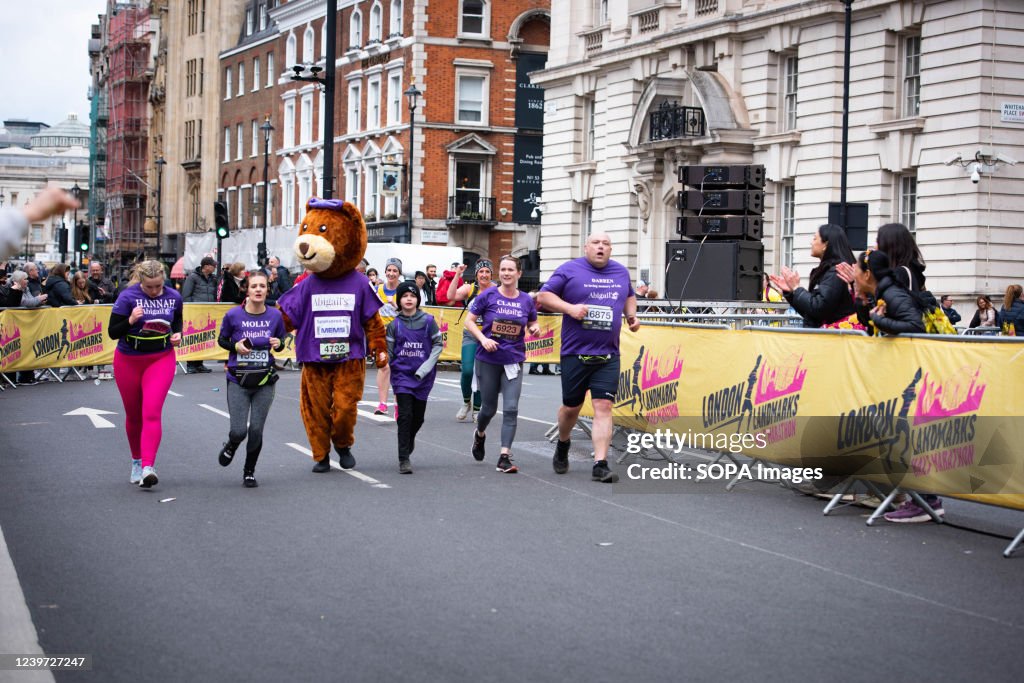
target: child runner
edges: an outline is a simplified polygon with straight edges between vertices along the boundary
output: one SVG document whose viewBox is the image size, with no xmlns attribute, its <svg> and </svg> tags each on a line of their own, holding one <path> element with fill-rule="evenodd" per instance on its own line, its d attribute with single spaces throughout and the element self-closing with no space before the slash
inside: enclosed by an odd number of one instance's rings
<svg viewBox="0 0 1024 683">
<path fill-rule="evenodd" d="M 281 312 L 275 308 L 267 308 L 268 277 L 264 271 L 255 271 L 249 275 L 245 303 L 229 310 L 223 318 L 218 344 L 229 352 L 226 374 L 230 427 L 228 439 L 218 455 L 220 466 L 229 466 L 237 448 L 247 436 L 246 459 L 243 469 L 243 485 L 248 488 L 258 487 L 254 471 L 262 446 L 264 425 L 275 395 L 275 384 L 278 378 L 274 370 L 273 351 L 280 352 L 284 347 L 285 329 Z"/>
<path fill-rule="evenodd" d="M 173 288 L 165 286 L 163 265 L 154 259 L 140 263 L 135 269 L 131 285 L 120 294 L 112 308 L 108 331 L 111 338 L 118 340 L 113 363 L 115 381 L 121 396 L 126 416 L 126 431 L 132 458 L 130 482 L 148 489 L 159 482 L 154 466 L 156 454 L 162 437 L 162 408 L 173 379 L 175 368 L 175 347 L 180 344 L 183 324 L 183 303 L 181 295 Z"/>
<path fill-rule="evenodd" d="M 487 289 L 473 300 L 464 326 L 478 343 L 475 356 L 475 371 L 482 400 L 471 453 L 478 462 L 485 458 L 485 431 L 497 410 L 498 393 L 502 395 L 502 411 L 501 450 L 496 470 L 505 473 L 516 473 L 519 469 L 512 463 L 511 449 L 517 426 L 518 408 L 525 357 L 525 330 L 538 335 L 537 314 L 533 299 L 526 293 L 518 289 L 521 267 L 518 258 L 504 255 L 499 262 L 499 274 L 500 286 Z"/>
<path fill-rule="evenodd" d="M 399 473 L 412 474 L 410 457 L 415 447 L 415 437 L 423 423 L 428 397 L 436 377 L 436 363 L 443 349 L 442 337 L 434 317 L 418 309 L 421 303 L 418 289 L 414 283 L 406 281 L 398 285 L 396 295 L 399 307 L 395 318 L 388 324 L 386 334 L 391 371 L 391 383 L 396 397 L 398 436 Z"/>
</svg>

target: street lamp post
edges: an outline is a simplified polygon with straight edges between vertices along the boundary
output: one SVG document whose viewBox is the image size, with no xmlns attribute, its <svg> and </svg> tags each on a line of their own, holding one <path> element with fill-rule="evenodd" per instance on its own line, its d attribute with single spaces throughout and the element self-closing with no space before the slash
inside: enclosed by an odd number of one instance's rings
<svg viewBox="0 0 1024 683">
<path fill-rule="evenodd" d="M 332 199 L 334 179 L 333 175 L 334 117 L 334 99 L 336 76 L 337 0 L 326 0 L 326 10 L 325 31 L 326 35 L 325 56 L 325 69 L 315 66 L 309 66 L 310 76 L 302 76 L 303 72 L 307 70 L 304 65 L 295 65 L 290 68 L 295 72 L 291 79 L 295 81 L 316 83 L 324 92 L 324 109 L 322 116 L 324 131 L 322 185 L 323 199 Z M 319 77 L 320 71 L 324 71 L 324 78 Z"/>
<path fill-rule="evenodd" d="M 167 163 L 161 154 L 154 163 L 157 167 L 158 180 L 157 191 L 156 224 L 156 257 L 159 261 L 162 251 L 162 214 L 161 210 L 162 204 L 162 176 L 164 167 Z"/>
<path fill-rule="evenodd" d="M 81 189 L 76 182 L 73 186 L 71 191 L 76 203 L 73 214 L 73 227 L 76 233 L 75 235 L 76 241 L 78 237 L 77 233 L 78 229 L 77 212 L 78 202 L 81 193 Z M 65 256 L 62 252 L 61 258 L 62 262 L 65 260 Z M 75 255 L 78 253 L 77 247 L 74 251 Z M 77 257 L 76 255 L 75 266 L 77 267 Z"/>
<path fill-rule="evenodd" d="M 268 200 L 269 192 L 268 174 L 269 166 L 269 144 L 272 133 L 274 129 L 270 122 L 269 116 L 267 116 L 264 123 L 259 129 L 263 132 L 264 140 L 264 146 L 263 155 L 264 159 L 263 178 L 263 214 L 262 239 L 259 258 L 261 266 L 265 267 L 268 262 L 267 239 L 267 231 L 269 220 L 269 204 Z"/>
<path fill-rule="evenodd" d="M 422 94 L 413 83 L 403 94 L 407 97 L 410 113 L 410 133 L 408 163 L 408 179 L 407 186 L 408 196 L 408 215 L 407 219 L 408 231 L 407 237 L 411 241 L 412 237 L 413 219 L 413 173 L 414 149 L 415 112 L 417 108 L 418 98 Z"/>
</svg>

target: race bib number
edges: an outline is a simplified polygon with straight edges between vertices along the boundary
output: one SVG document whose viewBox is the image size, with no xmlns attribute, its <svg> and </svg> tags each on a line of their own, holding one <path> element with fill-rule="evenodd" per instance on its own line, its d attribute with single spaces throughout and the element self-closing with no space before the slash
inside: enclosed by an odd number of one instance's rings
<svg viewBox="0 0 1024 683">
<path fill-rule="evenodd" d="M 249 354 L 243 355 L 239 355 L 236 357 L 238 368 L 249 369 L 269 366 L 270 362 L 270 353 L 268 349 L 252 350 Z"/>
<path fill-rule="evenodd" d="M 348 356 L 349 352 L 349 343 L 337 341 L 321 341 L 319 344 L 319 352 L 322 360 L 341 360 Z"/>
<path fill-rule="evenodd" d="M 511 341 L 518 341 L 522 332 L 522 325 L 514 321 L 504 320 L 495 320 L 491 326 L 491 336 L 495 338 Z"/>
<path fill-rule="evenodd" d="M 350 336 L 351 318 L 348 316 L 324 316 L 315 318 L 315 336 L 318 338 L 346 338 Z"/>
<path fill-rule="evenodd" d="M 611 331 L 614 318 L 614 314 L 611 307 L 603 306 L 588 305 L 587 315 L 582 322 L 582 327 L 585 329 L 599 331 Z"/>
</svg>

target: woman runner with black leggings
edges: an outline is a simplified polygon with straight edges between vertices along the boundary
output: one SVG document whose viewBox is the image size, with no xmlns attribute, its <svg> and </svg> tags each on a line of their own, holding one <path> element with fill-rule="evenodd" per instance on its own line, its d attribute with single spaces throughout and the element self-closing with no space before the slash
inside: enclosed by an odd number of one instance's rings
<svg viewBox="0 0 1024 683">
<path fill-rule="evenodd" d="M 240 443 L 247 438 L 246 459 L 243 469 L 243 485 L 248 488 L 258 487 L 254 471 L 262 446 L 264 425 L 275 395 L 275 384 L 278 378 L 275 372 L 272 351 L 280 352 L 284 346 L 283 340 L 286 335 L 282 315 L 277 308 L 267 308 L 268 276 L 262 271 L 255 271 L 249 275 L 245 302 L 225 313 L 217 343 L 229 352 L 226 374 L 230 427 L 229 436 L 218 456 L 219 463 L 225 467 L 230 464 Z"/>
</svg>

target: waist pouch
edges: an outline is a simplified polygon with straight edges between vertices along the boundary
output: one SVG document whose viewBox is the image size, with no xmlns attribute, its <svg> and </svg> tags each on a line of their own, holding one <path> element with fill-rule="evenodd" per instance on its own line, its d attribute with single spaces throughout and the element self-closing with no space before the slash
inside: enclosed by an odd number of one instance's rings
<svg viewBox="0 0 1024 683">
<path fill-rule="evenodd" d="M 140 336 L 130 334 L 126 336 L 127 343 L 135 350 L 141 352 L 148 353 L 161 351 L 170 347 L 170 334 L 154 336 Z"/>
<path fill-rule="evenodd" d="M 274 366 L 269 367 L 249 370 L 240 370 L 236 368 L 229 368 L 229 372 L 237 381 L 242 388 L 253 389 L 265 386 L 271 386 L 277 382 L 279 377 Z"/>
<path fill-rule="evenodd" d="M 583 365 L 602 365 L 610 362 L 612 358 L 612 354 L 604 354 L 600 355 L 579 355 L 578 358 Z"/>
</svg>

